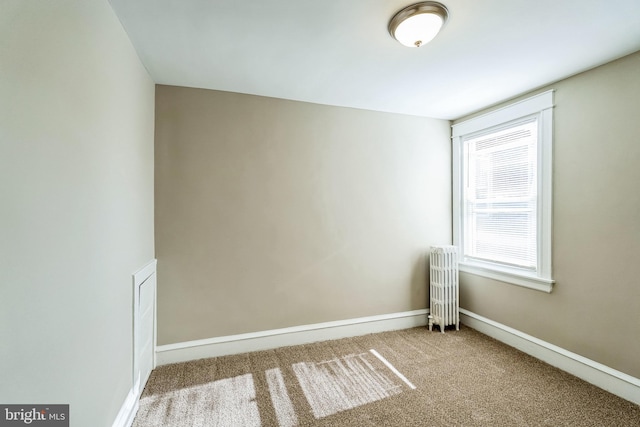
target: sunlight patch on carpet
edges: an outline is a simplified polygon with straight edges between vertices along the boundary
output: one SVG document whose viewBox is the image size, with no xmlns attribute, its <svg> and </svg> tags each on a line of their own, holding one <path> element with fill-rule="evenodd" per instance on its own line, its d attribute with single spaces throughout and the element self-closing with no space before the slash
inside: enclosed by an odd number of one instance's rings
<svg viewBox="0 0 640 427">
<path fill-rule="evenodd" d="M 216 381 L 212 383 L 209 397 L 212 408 L 213 416 L 211 420 L 213 426 L 230 426 L 235 425 L 249 427 L 261 427 L 260 417 L 256 400 L 256 395 L 253 378 L 252 374 L 246 374 L 230 378 Z"/>
<path fill-rule="evenodd" d="M 303 362 L 292 365 L 294 371 L 305 396 L 312 409 L 313 415 L 318 419 L 392 396 L 401 393 L 401 386 L 396 384 L 385 375 L 382 370 L 375 367 L 381 361 L 369 353 L 360 353 L 333 359 L 318 363 Z"/>
<path fill-rule="evenodd" d="M 318 362 L 304 361 L 289 365 L 292 370 L 276 367 L 263 371 L 266 382 L 255 383 L 253 378 L 261 372 L 248 373 L 173 390 L 140 399 L 145 411 L 140 411 L 137 421 L 157 426 L 157 420 L 163 420 L 162 425 L 204 427 L 228 427 L 233 426 L 258 427 L 273 414 L 269 426 L 276 423 L 280 427 L 294 427 L 308 422 L 311 415 L 319 419 L 400 394 L 406 388 L 415 389 L 414 385 L 380 354 L 373 349 L 368 352 L 347 355 Z M 303 395 L 309 406 L 294 405 L 294 401 L 299 402 Z M 258 392 L 269 400 L 262 400 L 262 408 L 258 404 Z M 256 390 L 256 384 L 267 389 Z M 267 410 L 270 403 L 273 412 Z"/>
<path fill-rule="evenodd" d="M 257 404 L 254 383 L 252 374 L 247 374 L 229 378 L 223 379 L 166 393 L 150 406 L 146 419 L 165 419 L 166 425 L 177 426 L 183 425 L 196 426 L 221 427 L 237 426 L 250 427 L 261 427 L 261 421 Z M 159 410 L 163 413 L 155 413 Z"/>
<path fill-rule="evenodd" d="M 287 392 L 285 383 L 281 372 L 279 368 L 273 368 L 275 369 L 270 369 L 265 372 L 266 376 L 272 404 L 280 427 L 294 427 L 298 425 L 298 420 L 292 403 Z"/>
</svg>

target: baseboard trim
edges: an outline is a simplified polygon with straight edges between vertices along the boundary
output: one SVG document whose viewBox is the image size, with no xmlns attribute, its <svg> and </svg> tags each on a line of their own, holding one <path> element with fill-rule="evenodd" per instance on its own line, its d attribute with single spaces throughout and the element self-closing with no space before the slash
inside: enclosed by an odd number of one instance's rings
<svg viewBox="0 0 640 427">
<path fill-rule="evenodd" d="M 468 326 L 524 352 L 562 370 L 572 374 L 588 382 L 636 404 L 640 404 L 640 379 L 634 377 L 582 356 L 502 324 L 461 308 L 461 322 Z"/>
<path fill-rule="evenodd" d="M 200 359 L 269 349 L 361 335 L 392 330 L 397 330 L 426 325 L 428 309 L 410 311 L 365 317 L 306 325 L 227 336 L 164 345 L 156 347 L 156 365 L 162 365 Z"/>
<path fill-rule="evenodd" d="M 140 392 L 138 392 L 139 384 L 136 384 L 129 392 L 115 420 L 112 425 L 112 427 L 131 427 L 133 423 L 135 417 L 139 408 L 139 402 Z"/>
</svg>

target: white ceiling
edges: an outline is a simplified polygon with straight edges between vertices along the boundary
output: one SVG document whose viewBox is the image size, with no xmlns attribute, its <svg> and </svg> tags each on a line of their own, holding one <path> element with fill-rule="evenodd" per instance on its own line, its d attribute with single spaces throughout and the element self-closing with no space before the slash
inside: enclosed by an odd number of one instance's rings
<svg viewBox="0 0 640 427">
<path fill-rule="evenodd" d="M 414 2 L 407 0 L 109 0 L 155 83 L 221 90 L 332 105 L 449 119 L 454 119 L 487 106 L 628 54 L 640 50 L 640 0 L 440 0 L 449 10 L 449 21 L 435 40 L 419 49 L 403 47 L 388 34 L 387 25 L 394 12 Z"/>
</svg>

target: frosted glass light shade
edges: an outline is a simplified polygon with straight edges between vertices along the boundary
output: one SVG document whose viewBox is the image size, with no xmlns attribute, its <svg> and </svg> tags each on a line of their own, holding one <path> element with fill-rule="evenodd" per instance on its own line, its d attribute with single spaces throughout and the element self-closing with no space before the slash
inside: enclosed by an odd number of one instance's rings
<svg viewBox="0 0 640 427">
<path fill-rule="evenodd" d="M 448 16 L 448 11 L 442 4 L 435 2 L 422 2 L 407 7 L 398 12 L 392 19 L 389 24 L 389 32 L 395 39 L 405 46 L 410 47 L 419 47 L 431 41 L 438 33 L 445 23 Z"/>
<path fill-rule="evenodd" d="M 402 44 L 408 47 L 418 47 L 427 43 L 435 37 L 442 27 L 443 21 L 441 17 L 434 14 L 426 13 L 413 16 L 400 23 L 395 32 L 395 38 Z"/>
</svg>

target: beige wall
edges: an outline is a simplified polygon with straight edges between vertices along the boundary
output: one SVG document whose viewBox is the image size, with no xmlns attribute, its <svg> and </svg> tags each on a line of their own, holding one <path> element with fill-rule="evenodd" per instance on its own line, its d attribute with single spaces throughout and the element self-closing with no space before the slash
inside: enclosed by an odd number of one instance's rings
<svg viewBox="0 0 640 427">
<path fill-rule="evenodd" d="M 640 150 L 640 52 L 551 85 L 544 89 L 555 88 L 554 131 L 554 222 L 553 251 L 554 277 L 557 283 L 552 293 L 547 294 L 465 274 L 461 275 L 461 306 L 474 312 L 636 377 L 640 378 L 640 284 L 637 264 L 640 257 Z"/>
<path fill-rule="evenodd" d="M 158 259 L 158 344 L 162 344 L 416 309 L 427 307 L 425 257 L 429 245 L 447 243 L 451 240 L 449 123 L 445 121 L 204 90 L 164 86 L 156 86 L 156 251 Z"/>
<path fill-rule="evenodd" d="M 139 60 L 119 22 L 106 0 L 2 0 L 0 19 L 0 278 L 0 403 L 69 403 L 72 426 L 111 426 L 132 385 L 132 273 L 153 258 L 153 147 L 154 85 Z"/>
</svg>

